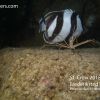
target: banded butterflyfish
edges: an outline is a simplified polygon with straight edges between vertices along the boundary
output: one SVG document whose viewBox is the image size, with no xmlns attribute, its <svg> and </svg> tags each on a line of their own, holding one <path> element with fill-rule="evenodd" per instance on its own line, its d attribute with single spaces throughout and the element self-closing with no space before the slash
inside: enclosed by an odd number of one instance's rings
<svg viewBox="0 0 100 100">
<path fill-rule="evenodd" d="M 83 25 L 80 17 L 78 13 L 77 12 L 70 9 L 66 9 L 66 10 L 57 11 L 53 11 L 48 13 L 39 20 L 39 32 L 43 33 L 43 37 L 44 41 L 48 44 L 54 45 L 58 45 L 62 47 L 69 48 L 73 49 L 74 48 L 81 45 L 91 41 L 92 40 L 87 40 L 83 42 L 76 44 L 74 44 L 74 42 L 82 33 L 84 29 L 83 30 Z M 65 44 L 63 45 L 60 43 L 64 42 Z"/>
</svg>

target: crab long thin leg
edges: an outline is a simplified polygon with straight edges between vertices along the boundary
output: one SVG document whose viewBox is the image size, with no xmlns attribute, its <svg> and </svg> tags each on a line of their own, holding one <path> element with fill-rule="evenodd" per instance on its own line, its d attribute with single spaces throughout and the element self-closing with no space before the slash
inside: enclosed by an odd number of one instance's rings
<svg viewBox="0 0 100 100">
<path fill-rule="evenodd" d="M 81 42 L 77 44 L 73 45 L 73 48 L 75 48 L 79 46 L 90 42 L 94 43 L 96 41 L 92 40 L 87 40 L 82 42 Z"/>
</svg>

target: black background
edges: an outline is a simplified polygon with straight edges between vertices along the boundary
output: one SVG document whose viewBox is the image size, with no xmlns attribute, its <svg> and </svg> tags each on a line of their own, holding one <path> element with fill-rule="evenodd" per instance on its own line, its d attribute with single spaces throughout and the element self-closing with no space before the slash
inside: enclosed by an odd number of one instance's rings
<svg viewBox="0 0 100 100">
<path fill-rule="evenodd" d="M 38 33 L 38 22 L 41 16 L 45 14 L 50 11 L 55 10 L 60 10 L 70 8 L 79 12 L 80 16 L 81 14 L 84 21 L 84 25 L 85 24 L 87 20 L 89 15 L 95 15 L 95 22 L 94 22 L 92 27 L 88 28 L 88 32 L 80 37 L 80 39 L 95 39 L 99 41 L 100 41 L 100 6 L 100 0 L 0 0 L 0 5 L 18 5 L 18 8 L 11 8 L 13 9 L 7 8 L 0 8 L 0 48 L 9 47 L 7 46 L 14 47 L 26 46 L 30 46 L 32 47 L 36 45 L 40 45 L 42 40 L 42 39 L 40 40 L 41 35 L 42 34 Z"/>
</svg>

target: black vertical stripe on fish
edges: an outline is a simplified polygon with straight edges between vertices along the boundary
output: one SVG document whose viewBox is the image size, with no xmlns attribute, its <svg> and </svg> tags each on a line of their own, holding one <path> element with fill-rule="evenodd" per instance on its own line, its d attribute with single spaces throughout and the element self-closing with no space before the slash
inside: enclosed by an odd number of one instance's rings
<svg viewBox="0 0 100 100">
<path fill-rule="evenodd" d="M 46 31 L 44 33 L 44 37 L 46 40 L 47 42 L 49 37 L 47 31 L 49 27 L 53 21 L 56 17 L 56 14 L 54 13 L 50 13 L 52 14 L 48 14 L 47 16 L 44 16 L 44 18 L 42 18 L 41 24 L 43 21 L 46 26 Z"/>
<path fill-rule="evenodd" d="M 49 41 L 50 41 L 49 38 L 48 33 L 47 33 L 50 26 L 56 17 L 56 14 L 54 14 L 50 16 L 46 21 L 46 32 L 44 33 L 45 35 L 46 40 Z"/>
<path fill-rule="evenodd" d="M 58 15 L 57 22 L 56 26 L 53 32 L 53 34 L 50 38 L 49 36 L 49 41 L 52 41 L 60 32 L 62 28 L 63 24 L 63 16 L 64 12 L 57 12 L 57 17 Z"/>
<path fill-rule="evenodd" d="M 82 29 L 85 30 L 81 33 L 84 33 L 86 30 L 85 22 L 83 21 L 82 16 L 79 15 L 79 17 L 81 21 Z"/>
<path fill-rule="evenodd" d="M 67 42 L 71 37 L 75 31 L 77 27 L 77 15 L 79 15 L 75 12 L 74 12 L 71 17 L 71 27 L 70 32 L 66 39 Z"/>
<path fill-rule="evenodd" d="M 49 16 L 48 15 L 45 19 L 48 17 L 49 17 L 46 21 L 46 27 L 47 31 L 49 27 L 50 26 L 56 17 L 56 14 L 53 13 L 53 14 Z"/>
<path fill-rule="evenodd" d="M 49 39 L 47 34 L 46 31 L 43 35 L 44 39 L 47 41 L 49 41 Z"/>
</svg>

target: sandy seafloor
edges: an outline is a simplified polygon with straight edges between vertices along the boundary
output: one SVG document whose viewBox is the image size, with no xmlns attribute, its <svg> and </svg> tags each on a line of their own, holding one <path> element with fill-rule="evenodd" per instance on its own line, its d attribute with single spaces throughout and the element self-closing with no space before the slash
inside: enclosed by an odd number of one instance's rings
<svg viewBox="0 0 100 100">
<path fill-rule="evenodd" d="M 52 48 L 46 48 L 42 49 L 38 48 L 7 48 L 0 50 L 0 100 L 100 100 L 100 48 L 84 48 L 73 50 L 63 49 L 65 50 L 60 50 Z M 83 83 L 79 84 L 82 86 L 77 85 L 78 82 Z M 87 83 L 84 85 L 82 85 L 84 83 Z"/>
</svg>

